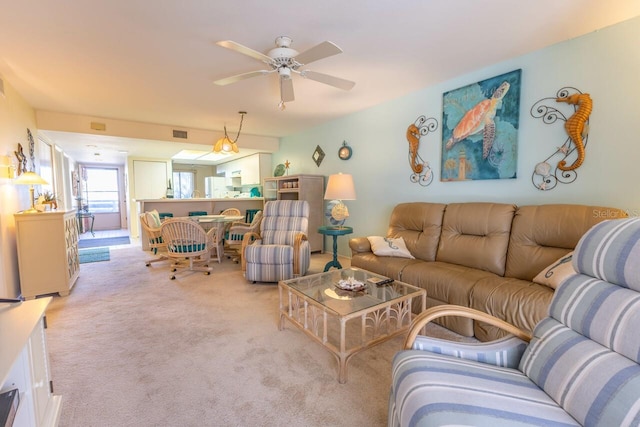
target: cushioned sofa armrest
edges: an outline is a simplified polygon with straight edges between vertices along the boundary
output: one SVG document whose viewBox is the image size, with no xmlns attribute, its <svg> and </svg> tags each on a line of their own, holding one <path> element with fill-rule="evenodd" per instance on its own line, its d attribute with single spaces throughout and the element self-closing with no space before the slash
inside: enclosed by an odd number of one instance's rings
<svg viewBox="0 0 640 427">
<path fill-rule="evenodd" d="M 413 320 L 407 336 L 404 343 L 404 350 L 412 349 L 417 336 L 424 326 L 436 318 L 447 316 L 456 316 L 469 318 L 487 323 L 500 328 L 517 337 L 525 341 L 529 342 L 531 338 L 530 334 L 502 320 L 483 312 L 466 307 L 453 305 L 439 305 L 426 310 L 419 315 Z"/>
<path fill-rule="evenodd" d="M 349 239 L 349 244 L 352 254 L 359 253 L 372 252 L 371 246 L 369 241 L 367 237 L 357 237 Z"/>
</svg>

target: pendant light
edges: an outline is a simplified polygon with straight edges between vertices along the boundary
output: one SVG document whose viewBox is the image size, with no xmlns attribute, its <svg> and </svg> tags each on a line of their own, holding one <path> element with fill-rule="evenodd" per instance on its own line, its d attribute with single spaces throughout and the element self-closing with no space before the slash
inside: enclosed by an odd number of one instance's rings
<svg viewBox="0 0 640 427">
<path fill-rule="evenodd" d="M 220 138 L 214 145 L 213 150 L 216 153 L 238 153 L 239 151 L 237 143 L 242 127 L 244 115 L 247 114 L 245 111 L 239 111 L 241 118 L 240 124 L 237 135 L 235 140 L 230 139 L 227 133 L 226 125 L 225 123 L 224 130 L 224 137 Z"/>
</svg>

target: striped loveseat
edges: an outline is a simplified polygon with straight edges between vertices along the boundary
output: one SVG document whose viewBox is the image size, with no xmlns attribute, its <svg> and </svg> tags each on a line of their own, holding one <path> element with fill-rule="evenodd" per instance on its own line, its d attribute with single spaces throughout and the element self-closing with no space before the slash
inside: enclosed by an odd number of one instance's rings
<svg viewBox="0 0 640 427">
<path fill-rule="evenodd" d="M 572 262 L 577 273 L 564 281 L 556 291 L 549 308 L 549 315 L 537 324 L 529 344 L 512 336 L 495 343 L 485 343 L 466 349 L 459 342 L 450 347 L 446 342 L 420 337 L 411 342 L 416 330 L 412 330 L 404 347 L 410 349 L 399 352 L 394 359 L 389 407 L 389 426 L 488 425 L 493 427 L 518 425 L 559 426 L 575 425 L 596 426 L 639 426 L 640 420 L 640 218 L 604 221 L 590 229 L 579 241 Z M 420 328 L 425 324 L 417 321 L 414 328 Z"/>
</svg>

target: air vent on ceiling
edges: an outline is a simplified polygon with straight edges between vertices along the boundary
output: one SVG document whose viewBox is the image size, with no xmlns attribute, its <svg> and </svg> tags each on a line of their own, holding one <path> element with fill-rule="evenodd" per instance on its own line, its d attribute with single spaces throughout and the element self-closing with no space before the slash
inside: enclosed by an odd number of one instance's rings
<svg viewBox="0 0 640 427">
<path fill-rule="evenodd" d="M 173 137 L 176 138 L 186 139 L 188 138 L 187 131 L 177 130 L 173 130 Z"/>
</svg>

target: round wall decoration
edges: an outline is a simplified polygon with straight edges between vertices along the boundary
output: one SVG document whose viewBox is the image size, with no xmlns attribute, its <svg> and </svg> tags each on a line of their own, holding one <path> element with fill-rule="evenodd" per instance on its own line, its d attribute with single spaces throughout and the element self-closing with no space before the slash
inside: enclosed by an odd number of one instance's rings
<svg viewBox="0 0 640 427">
<path fill-rule="evenodd" d="M 343 141 L 343 144 L 338 151 L 338 155 L 341 160 L 347 160 L 351 157 L 352 153 L 352 151 L 351 147 L 347 145 L 346 141 Z"/>
</svg>

